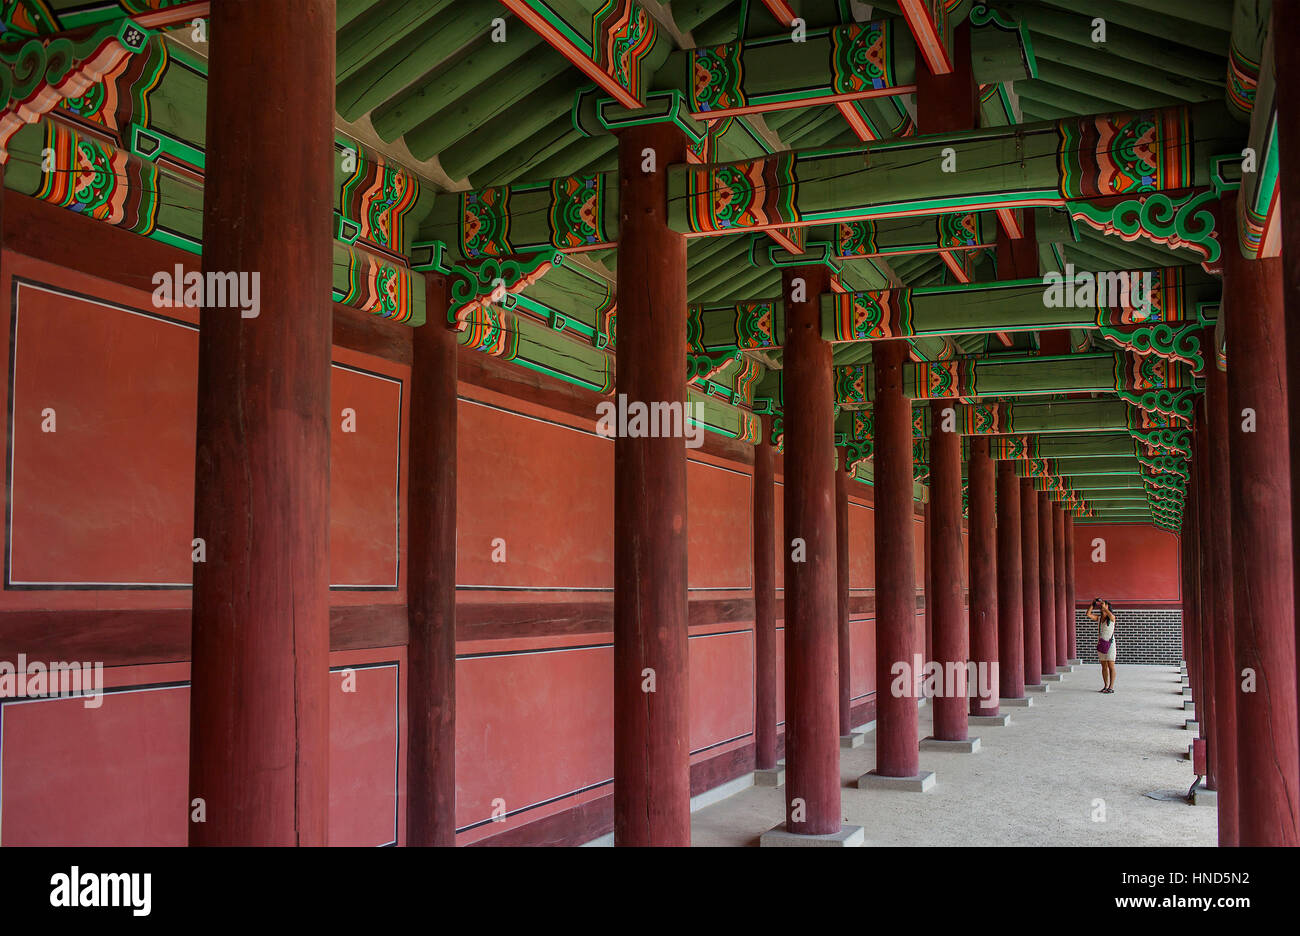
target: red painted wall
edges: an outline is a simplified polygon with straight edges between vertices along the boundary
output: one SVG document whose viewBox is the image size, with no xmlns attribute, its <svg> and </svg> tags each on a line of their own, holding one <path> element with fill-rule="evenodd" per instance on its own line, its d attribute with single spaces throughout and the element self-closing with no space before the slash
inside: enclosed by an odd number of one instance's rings
<svg viewBox="0 0 1300 936">
<path fill-rule="evenodd" d="M 612 443 L 595 435 L 594 422 L 475 385 L 460 385 L 458 452 L 458 604 L 463 610 L 457 665 L 458 840 L 466 845 L 609 796 L 612 782 L 612 633 L 573 622 L 573 603 L 607 604 L 612 598 Z M 6 579 L 0 609 L 188 609 L 189 594 L 197 334 L 187 310 L 153 310 L 148 293 L 5 252 L 0 289 L 4 350 L 12 350 L 13 369 L 0 392 L 12 420 Z M 0 844 L 178 844 L 186 838 L 187 663 L 111 667 L 107 684 L 119 688 L 96 710 L 68 700 L 10 701 L 0 707 Z M 401 605 L 405 599 L 405 489 L 405 446 L 409 433 L 405 366 L 337 347 L 332 375 L 331 568 L 333 605 Z M 403 838 L 405 651 L 401 646 L 332 653 L 332 667 L 357 666 L 357 692 L 331 696 L 331 837 L 334 844 L 386 844 Z M 688 583 L 697 609 L 752 599 L 750 468 L 695 450 L 688 463 Z M 754 728 L 753 622 L 705 613 L 693 615 L 689 641 L 692 765 L 706 766 L 745 754 Z M 858 600 L 871 596 L 874 584 L 873 512 L 864 486 L 851 502 L 851 587 Z M 853 613 L 853 699 L 864 700 L 874 691 L 874 615 Z M 777 488 L 778 582 L 784 567 L 781 488 Z M 58 432 L 41 432 L 42 410 L 55 409 Z M 356 432 L 343 432 L 344 409 L 354 412 Z M 915 524 L 919 585 L 923 524 Z M 783 718 L 783 679 L 778 671 L 778 708 Z"/>
<path fill-rule="evenodd" d="M 1098 596 L 1108 599 L 1115 605 L 1177 604 L 1181 602 L 1180 541 L 1177 534 L 1146 524 L 1081 524 L 1076 521 L 1074 528 L 1074 551 L 1077 604 L 1085 605 Z M 1100 544 L 1104 544 L 1105 561 L 1094 561 L 1094 556 L 1100 557 Z"/>
</svg>

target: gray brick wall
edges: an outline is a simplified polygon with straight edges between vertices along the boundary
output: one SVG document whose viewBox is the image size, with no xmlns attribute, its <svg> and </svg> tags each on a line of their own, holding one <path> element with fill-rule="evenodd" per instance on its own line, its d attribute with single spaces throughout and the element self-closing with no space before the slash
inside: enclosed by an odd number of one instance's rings
<svg viewBox="0 0 1300 936">
<path fill-rule="evenodd" d="M 1177 665 L 1182 658 L 1182 613 L 1180 609 L 1128 609 L 1113 607 L 1116 618 L 1115 637 L 1118 651 L 1117 664 L 1162 664 Z M 1076 609 L 1076 657 L 1086 663 L 1097 662 L 1098 625 L 1086 617 L 1086 608 Z"/>
</svg>

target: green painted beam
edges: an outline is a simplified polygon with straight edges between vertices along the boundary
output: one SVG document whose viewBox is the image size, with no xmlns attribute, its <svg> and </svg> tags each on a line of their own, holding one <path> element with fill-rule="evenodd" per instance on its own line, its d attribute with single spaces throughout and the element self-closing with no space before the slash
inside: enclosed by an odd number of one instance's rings
<svg viewBox="0 0 1300 936">
<path fill-rule="evenodd" d="M 863 144 L 855 147 L 781 153 L 755 160 L 704 167 L 681 165 L 669 169 L 669 223 L 673 229 L 694 235 L 735 234 L 780 227 L 1004 207 L 1054 205 L 1106 195 L 1178 190 L 1210 183 L 1211 157 L 1222 152 L 1241 133 L 1218 101 L 1187 108 L 1172 108 L 1145 115 L 1099 115 L 1069 120 Z M 1100 124 L 1119 137 L 1134 134 L 1150 136 L 1157 163 L 1148 163 L 1140 157 L 1129 167 L 1102 161 L 1082 141 Z M 954 159 L 959 171 L 942 172 L 944 161 Z"/>
</svg>

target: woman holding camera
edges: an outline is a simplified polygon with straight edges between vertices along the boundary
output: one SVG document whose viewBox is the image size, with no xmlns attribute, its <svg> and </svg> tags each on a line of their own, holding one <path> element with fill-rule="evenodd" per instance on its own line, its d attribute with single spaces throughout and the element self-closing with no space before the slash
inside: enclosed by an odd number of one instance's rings
<svg viewBox="0 0 1300 936">
<path fill-rule="evenodd" d="M 1091 620 L 1098 621 L 1099 639 L 1097 647 L 1098 657 L 1101 667 L 1104 685 L 1100 692 L 1113 694 L 1116 669 L 1116 646 L 1114 638 L 1115 616 L 1108 601 L 1096 597 L 1086 615 Z"/>
</svg>

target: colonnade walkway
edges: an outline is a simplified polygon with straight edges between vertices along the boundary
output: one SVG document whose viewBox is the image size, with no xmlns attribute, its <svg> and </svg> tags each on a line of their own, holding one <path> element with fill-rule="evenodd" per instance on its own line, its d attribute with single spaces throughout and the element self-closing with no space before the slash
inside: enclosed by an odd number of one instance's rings
<svg viewBox="0 0 1300 936">
<path fill-rule="evenodd" d="M 982 739 L 976 754 L 920 751 L 921 769 L 935 772 L 937 784 L 925 793 L 857 789 L 856 779 L 875 765 L 875 731 L 868 730 L 863 747 L 841 751 L 843 822 L 864 827 L 868 846 L 992 845 L 997 846 L 1215 846 L 1217 838 L 1216 807 L 1153 799 L 1147 792 L 1187 790 L 1192 776 L 1186 754 L 1194 733 L 1186 730 L 1180 676 L 1173 666 L 1120 666 L 1114 695 L 1102 694 L 1099 665 L 1079 665 L 1026 709 L 1001 708 L 1012 717 L 1008 727 L 971 726 L 970 735 Z M 692 844 L 699 846 L 757 846 L 760 834 L 784 820 L 784 789 L 751 787 L 692 814 Z M 932 706 L 921 708 L 920 735 L 930 735 Z"/>
</svg>

